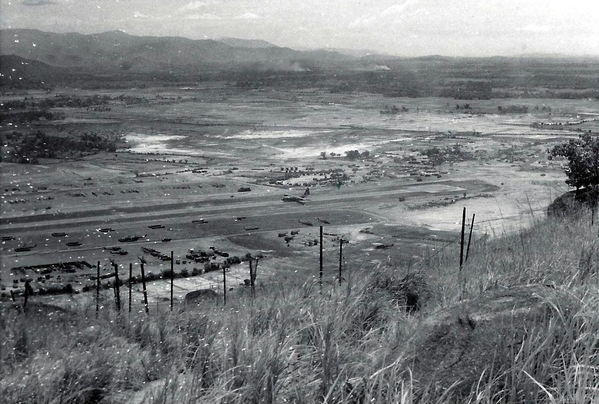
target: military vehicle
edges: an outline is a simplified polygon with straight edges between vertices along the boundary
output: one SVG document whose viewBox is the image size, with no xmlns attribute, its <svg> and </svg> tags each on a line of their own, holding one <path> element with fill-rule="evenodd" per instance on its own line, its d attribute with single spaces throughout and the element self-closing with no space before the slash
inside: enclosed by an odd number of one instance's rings
<svg viewBox="0 0 599 404">
<path fill-rule="evenodd" d="M 14 249 L 15 252 L 24 252 L 29 251 L 37 246 L 37 244 L 29 245 L 24 244 L 15 248 Z"/>
<path fill-rule="evenodd" d="M 121 249 L 117 250 L 111 250 L 110 253 L 114 255 L 128 255 L 128 252 L 126 250 L 122 250 Z"/>
<path fill-rule="evenodd" d="M 140 236 L 138 235 L 132 235 L 134 236 L 129 236 L 123 237 L 118 239 L 119 242 L 134 242 L 146 237 L 147 235 Z"/>
<path fill-rule="evenodd" d="M 305 201 L 303 197 L 301 196 L 284 196 L 282 199 L 283 202 L 295 202 L 304 205 L 305 203 Z"/>
</svg>

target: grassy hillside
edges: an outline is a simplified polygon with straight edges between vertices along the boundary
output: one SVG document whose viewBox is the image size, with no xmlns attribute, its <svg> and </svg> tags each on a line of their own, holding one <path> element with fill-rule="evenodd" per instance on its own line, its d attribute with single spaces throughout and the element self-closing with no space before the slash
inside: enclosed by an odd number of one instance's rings
<svg viewBox="0 0 599 404">
<path fill-rule="evenodd" d="M 258 287 L 255 300 L 243 292 L 230 296 L 226 307 L 209 304 L 189 311 L 115 314 L 108 300 L 96 320 L 93 306 L 71 312 L 55 311 L 41 305 L 32 305 L 26 313 L 4 304 L 0 318 L 0 395 L 6 403 L 111 403 L 142 402 L 143 395 L 134 393 L 154 385 L 155 398 L 147 396 L 145 402 L 170 403 L 369 403 L 455 403 L 453 390 L 432 392 L 410 376 L 408 351 L 425 320 L 441 308 L 479 295 L 487 289 L 532 283 L 550 285 L 573 295 L 577 302 L 574 315 L 563 319 L 567 326 L 529 334 L 525 344 L 511 357 L 503 358 L 503 370 L 486 372 L 475 392 L 457 402 L 486 403 L 544 402 L 569 403 L 594 402 L 598 397 L 596 345 L 599 334 L 597 256 L 598 247 L 597 226 L 591 227 L 589 211 L 574 219 L 550 219 L 533 223 L 530 229 L 490 240 L 475 239 L 468 261 L 460 273 L 457 263 L 459 247 L 453 244 L 409 268 L 369 267 L 353 270 L 342 285 L 324 285 L 320 292 L 317 284 L 285 284 L 271 281 Z M 416 291 L 424 300 L 420 311 L 409 315 L 405 309 L 407 291 Z M 571 356 L 554 355 L 556 344 Z"/>
</svg>

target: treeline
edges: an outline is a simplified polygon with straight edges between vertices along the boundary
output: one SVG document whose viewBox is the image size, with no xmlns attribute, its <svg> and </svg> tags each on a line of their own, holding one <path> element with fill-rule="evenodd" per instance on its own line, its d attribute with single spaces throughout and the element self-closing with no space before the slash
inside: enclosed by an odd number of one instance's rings
<svg viewBox="0 0 599 404">
<path fill-rule="evenodd" d="M 63 94 L 59 94 L 54 97 L 35 99 L 32 97 L 28 98 L 26 97 L 22 100 L 11 100 L 0 103 L 0 111 L 12 111 L 17 110 L 30 109 L 34 112 L 41 110 L 49 114 L 46 110 L 53 108 L 88 108 L 107 105 L 115 102 L 129 105 L 149 103 L 148 98 L 127 95 L 123 94 L 114 97 L 106 95 L 78 96 L 74 96 Z"/>
<path fill-rule="evenodd" d="M 599 99 L 599 84 L 592 82 L 587 83 L 589 87 L 583 88 L 551 85 L 547 88 L 520 80 L 502 79 L 494 78 L 474 80 L 457 80 L 453 77 L 436 76 L 427 71 L 420 72 L 404 71 L 399 72 L 379 71 L 375 72 L 341 72 L 334 74 L 330 72 L 272 73 L 252 76 L 248 75 L 231 80 L 233 85 L 240 89 L 262 89 L 266 88 L 289 89 L 317 89 L 334 93 L 342 93 L 363 92 L 381 94 L 388 97 L 406 97 L 410 98 L 431 97 L 451 98 L 461 100 L 481 100 L 511 98 L 581 99 L 588 98 Z"/>
<path fill-rule="evenodd" d="M 465 161 L 473 159 L 473 154 L 463 149 L 461 145 L 456 143 L 454 145 L 441 148 L 435 146 L 427 149 L 421 152 L 421 155 L 427 156 L 430 162 L 434 165 L 439 165 L 449 161 L 455 162 L 456 161 Z"/>
<path fill-rule="evenodd" d="M 64 158 L 74 156 L 80 156 L 88 154 L 94 154 L 102 151 L 109 152 L 115 152 L 119 143 L 121 142 L 121 135 L 115 135 L 98 134 L 93 132 L 87 132 L 77 135 L 71 134 L 67 136 L 60 136 L 48 135 L 39 130 L 28 134 L 14 131 L 6 134 L 0 134 L 0 140 L 2 144 L 2 152 L 0 155 L 0 161 L 27 164 L 38 164 L 40 158 Z"/>
<path fill-rule="evenodd" d="M 53 120 L 64 119 L 64 115 L 50 112 L 47 110 L 29 110 L 31 111 L 14 112 L 10 112 L 0 113 L 0 124 L 8 123 L 19 124 L 36 121 L 43 120 Z"/>
</svg>

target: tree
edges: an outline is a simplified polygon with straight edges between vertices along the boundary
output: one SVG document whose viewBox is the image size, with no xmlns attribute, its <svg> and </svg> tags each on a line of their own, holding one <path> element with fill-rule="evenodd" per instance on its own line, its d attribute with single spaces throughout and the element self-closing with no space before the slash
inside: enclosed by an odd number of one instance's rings
<svg viewBox="0 0 599 404">
<path fill-rule="evenodd" d="M 572 139 L 565 143 L 554 146 L 549 152 L 551 157 L 565 157 L 568 161 L 568 166 L 565 171 L 568 177 L 566 181 L 568 185 L 576 188 L 577 190 L 583 188 L 595 193 L 599 192 L 599 137 L 588 134 L 580 135 L 578 139 Z"/>
<path fill-rule="evenodd" d="M 347 150 L 349 151 L 345 151 L 345 154 L 348 159 L 353 160 L 360 158 L 360 154 L 358 150 Z"/>
</svg>

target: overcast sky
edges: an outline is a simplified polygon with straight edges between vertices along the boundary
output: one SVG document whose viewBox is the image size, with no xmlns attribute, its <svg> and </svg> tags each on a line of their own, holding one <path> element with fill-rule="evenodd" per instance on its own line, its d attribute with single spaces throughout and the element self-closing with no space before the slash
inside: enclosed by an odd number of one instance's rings
<svg viewBox="0 0 599 404">
<path fill-rule="evenodd" d="M 264 39 L 277 45 L 295 48 L 338 48 L 369 49 L 401 56 L 415 56 L 436 54 L 452 56 L 476 56 L 513 55 L 533 53 L 551 53 L 585 55 L 599 55 L 599 0 L 305 0 L 31 0 L 0 0 L 0 28 L 35 28 L 47 31 L 93 33 L 115 30 L 122 30 L 132 35 L 181 36 L 196 39 L 231 37 L 250 39 Z"/>
</svg>

